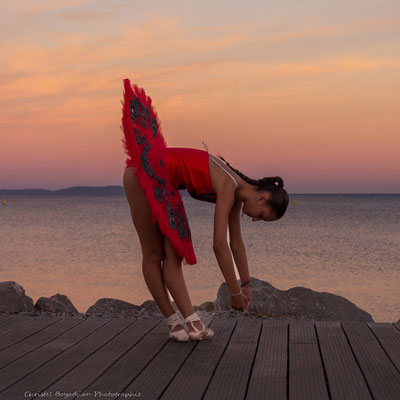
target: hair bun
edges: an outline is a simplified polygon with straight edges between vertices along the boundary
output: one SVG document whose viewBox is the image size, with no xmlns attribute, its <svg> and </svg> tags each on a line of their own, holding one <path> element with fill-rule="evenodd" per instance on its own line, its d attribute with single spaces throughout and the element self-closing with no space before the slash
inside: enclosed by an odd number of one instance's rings
<svg viewBox="0 0 400 400">
<path fill-rule="evenodd" d="M 273 177 L 267 177 L 263 178 L 260 182 L 262 185 L 265 184 L 269 183 L 272 184 L 279 184 L 276 186 L 280 187 L 283 187 L 284 185 L 283 180 L 281 177 L 277 176 Z"/>
<path fill-rule="evenodd" d="M 278 182 L 278 187 L 283 187 L 284 185 L 283 179 L 279 176 L 274 176 L 276 177 L 274 179 L 277 184 Z"/>
</svg>

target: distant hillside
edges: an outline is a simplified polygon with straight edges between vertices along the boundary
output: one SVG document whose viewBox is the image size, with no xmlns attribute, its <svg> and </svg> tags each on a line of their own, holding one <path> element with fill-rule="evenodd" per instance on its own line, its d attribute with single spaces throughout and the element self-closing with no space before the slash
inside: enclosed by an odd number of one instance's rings
<svg viewBox="0 0 400 400">
<path fill-rule="evenodd" d="M 54 195 L 60 194 L 65 195 L 71 194 L 72 195 L 125 195 L 124 190 L 122 186 L 105 186 L 101 187 L 79 186 L 67 188 L 57 190 L 37 189 L 0 189 L 0 195 L 22 194 L 23 195 L 37 194 Z M 186 197 L 187 191 L 179 191 L 183 197 Z"/>
<path fill-rule="evenodd" d="M 101 187 L 79 186 L 67 188 L 57 190 L 35 189 L 0 189 L 0 195 L 11 194 L 60 194 L 64 195 L 66 194 L 89 195 L 103 195 L 124 194 L 123 186 L 107 186 Z"/>
</svg>

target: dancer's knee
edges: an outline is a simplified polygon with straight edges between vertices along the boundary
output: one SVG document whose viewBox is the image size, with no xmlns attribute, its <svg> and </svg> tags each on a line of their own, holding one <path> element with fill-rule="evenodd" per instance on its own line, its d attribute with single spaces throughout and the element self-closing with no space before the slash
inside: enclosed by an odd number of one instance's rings
<svg viewBox="0 0 400 400">
<path fill-rule="evenodd" d="M 161 249 L 154 249 L 151 251 L 145 252 L 143 255 L 142 262 L 143 266 L 148 265 L 157 265 L 161 264 L 161 261 L 163 261 L 165 257 L 165 253 L 164 249 L 160 248 Z"/>
<path fill-rule="evenodd" d="M 164 258 L 164 262 L 163 264 L 164 268 L 162 269 L 167 270 L 175 268 L 180 268 L 182 265 L 182 258 L 181 258 L 175 254 L 169 254 L 167 251 Z"/>
<path fill-rule="evenodd" d="M 164 265 L 170 265 L 181 266 L 182 258 L 178 255 L 176 251 L 168 239 L 164 236 L 164 250 L 165 254 L 164 261 Z"/>
</svg>

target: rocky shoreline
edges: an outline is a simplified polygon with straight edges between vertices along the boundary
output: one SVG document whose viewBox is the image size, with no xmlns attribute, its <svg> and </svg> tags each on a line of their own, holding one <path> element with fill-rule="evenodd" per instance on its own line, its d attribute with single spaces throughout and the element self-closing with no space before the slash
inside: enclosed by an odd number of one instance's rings
<svg viewBox="0 0 400 400">
<path fill-rule="evenodd" d="M 24 317 L 29 316 L 33 318 L 42 317 L 53 317 L 86 318 L 131 318 L 135 319 L 142 318 L 147 319 L 151 318 L 156 319 L 165 319 L 161 313 L 155 313 L 148 311 L 139 311 L 135 313 L 124 314 L 98 313 L 68 313 L 60 312 L 38 311 L 29 312 L 25 311 L 20 312 L 4 312 L 0 314 L 0 320 L 7 316 Z M 205 318 L 237 318 L 263 319 L 288 320 L 296 319 L 307 320 L 322 320 L 320 319 L 308 318 L 307 316 L 291 317 L 286 317 L 272 316 L 245 311 L 246 312 L 241 312 L 233 310 L 212 312 L 208 311 L 197 310 L 198 315 Z M 182 315 L 179 310 L 176 310 L 181 319 L 183 319 Z"/>
<path fill-rule="evenodd" d="M 302 287 L 296 287 L 285 290 L 280 290 L 274 287 L 269 283 L 255 278 L 251 278 L 253 300 L 248 310 L 241 312 L 231 309 L 230 305 L 228 288 L 225 282 L 220 285 L 215 302 L 209 301 L 193 307 L 201 317 L 220 318 L 234 318 L 269 319 L 288 320 L 295 319 L 319 321 L 363 321 L 374 322 L 371 315 L 343 297 L 325 292 L 316 292 L 310 289 Z M 80 313 L 65 295 L 57 294 L 48 298 L 40 296 L 35 305 L 30 297 L 26 295 L 22 286 L 12 280 L 7 282 L 0 282 L 0 320 L 7 316 L 18 316 L 45 317 L 50 316 L 84 318 L 96 317 L 127 318 L 153 318 L 160 319 L 164 318 L 155 301 L 148 300 L 141 304 L 137 305 L 117 299 L 101 298 L 84 313 Z M 180 317 L 183 317 L 173 301 L 173 306 Z"/>
</svg>

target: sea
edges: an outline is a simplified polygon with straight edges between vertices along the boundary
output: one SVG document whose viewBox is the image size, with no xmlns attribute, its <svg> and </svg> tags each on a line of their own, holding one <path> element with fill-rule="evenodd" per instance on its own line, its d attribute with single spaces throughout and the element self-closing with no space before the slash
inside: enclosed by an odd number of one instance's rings
<svg viewBox="0 0 400 400">
<path fill-rule="evenodd" d="M 400 316 L 400 194 L 290 194 L 290 203 L 285 215 L 278 221 L 253 221 L 245 215 L 241 219 L 242 236 L 245 244 L 250 275 L 268 282 L 280 290 L 301 287 L 342 296 L 372 315 L 375 322 L 396 322 Z M 152 298 L 142 275 L 140 243 L 130 215 L 129 205 L 124 192 L 110 194 L 0 194 L 0 282 L 14 281 L 20 284 L 35 303 L 39 297 L 50 297 L 58 293 L 68 296 L 78 311 L 83 313 L 100 298 L 113 298 L 139 305 Z M 218 289 L 224 280 L 212 249 L 214 204 L 193 199 L 184 191 L 180 191 L 189 221 L 197 265 L 182 265 L 187 286 L 193 305 L 215 300 Z"/>
</svg>

